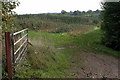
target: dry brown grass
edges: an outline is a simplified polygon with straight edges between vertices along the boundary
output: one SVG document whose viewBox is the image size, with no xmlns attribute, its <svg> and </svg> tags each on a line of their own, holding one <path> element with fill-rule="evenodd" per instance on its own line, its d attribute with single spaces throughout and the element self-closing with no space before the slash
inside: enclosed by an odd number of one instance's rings
<svg viewBox="0 0 120 80">
<path fill-rule="evenodd" d="M 46 67 L 46 59 L 48 59 L 48 57 L 52 57 L 55 55 L 51 55 L 54 51 L 53 43 L 51 42 L 49 41 L 51 40 L 44 38 L 46 37 L 35 37 L 30 39 L 30 43 L 34 44 L 33 45 L 32 48 L 30 45 L 29 49 L 29 53 L 28 57 L 29 55 L 29 60 L 32 61 L 30 62 L 35 64 L 31 64 L 36 68 L 37 68 L 41 69 Z"/>
<path fill-rule="evenodd" d="M 86 32 L 87 32 L 94 29 L 94 27 L 82 27 L 80 28 L 74 29 L 73 31 L 69 32 L 66 33 L 66 34 L 74 37 Z"/>
</svg>

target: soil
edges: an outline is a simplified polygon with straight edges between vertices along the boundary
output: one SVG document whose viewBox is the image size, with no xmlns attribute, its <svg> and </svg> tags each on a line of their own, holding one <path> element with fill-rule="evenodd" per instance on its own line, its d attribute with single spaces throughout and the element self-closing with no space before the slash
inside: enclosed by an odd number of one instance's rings
<svg viewBox="0 0 120 80">
<path fill-rule="evenodd" d="M 118 78 L 118 58 L 108 55 L 101 53 L 96 53 L 88 52 L 90 53 L 86 52 L 81 52 L 83 53 L 79 53 L 75 54 L 76 53 L 71 54 L 71 55 L 73 59 L 71 63 L 71 67 L 69 71 L 71 74 L 72 77 L 73 75 L 73 78 L 105 78 L 103 77 L 110 78 Z"/>
</svg>

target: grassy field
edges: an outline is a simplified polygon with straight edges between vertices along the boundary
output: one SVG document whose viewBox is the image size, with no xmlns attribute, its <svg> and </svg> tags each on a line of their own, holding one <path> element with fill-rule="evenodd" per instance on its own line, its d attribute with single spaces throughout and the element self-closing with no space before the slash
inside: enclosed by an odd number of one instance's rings
<svg viewBox="0 0 120 80">
<path fill-rule="evenodd" d="M 97 64 L 100 60 L 101 62 L 101 55 L 99 56 L 98 54 L 112 55 L 113 56 L 117 57 L 120 52 L 120 51 L 116 51 L 106 47 L 101 44 L 101 40 L 103 35 L 102 31 L 100 29 L 100 22 L 99 15 L 92 14 L 94 15 L 92 16 L 85 16 L 86 14 L 77 16 L 73 15 L 53 14 L 34 14 L 30 15 L 21 15 L 17 16 L 16 21 L 17 27 L 22 26 L 23 28 L 27 26 L 30 29 L 29 34 L 29 41 L 32 45 L 33 46 L 29 45 L 29 48 L 28 53 L 24 61 L 20 63 L 20 65 L 16 67 L 16 75 L 14 76 L 21 78 L 70 78 L 74 77 L 74 73 L 70 73 L 70 71 L 72 64 L 75 64 L 74 67 L 79 66 L 78 68 L 80 69 L 82 64 L 81 63 L 82 60 L 83 62 L 87 60 L 82 59 L 82 57 L 86 57 L 84 55 L 84 53 L 88 53 L 89 54 L 85 54 L 86 56 L 90 56 L 88 60 L 91 60 L 91 58 L 95 58 Z M 98 64 L 104 64 L 109 65 L 105 59 L 102 59 L 102 62 Z M 93 57 L 95 52 L 100 59 L 97 60 L 97 57 Z M 111 60 L 111 57 L 105 56 L 108 60 Z M 81 61 L 75 57 L 80 58 L 81 56 Z M 102 68 L 98 65 L 99 68 L 97 68 L 98 70 Z M 86 67 L 91 64 L 86 64 L 85 67 Z M 106 66 L 104 67 L 108 67 L 110 66 Z M 109 72 L 109 69 L 105 69 L 108 70 Z M 72 69 L 75 70 L 77 69 Z"/>
<path fill-rule="evenodd" d="M 100 22 L 99 15 L 97 15 L 93 14 L 92 18 L 91 16 L 85 16 L 87 13 L 83 15 L 69 15 L 65 14 L 67 15 L 59 14 L 32 14 L 22 15 L 18 15 L 15 20 L 15 22 L 18 30 L 18 28 L 26 28 L 26 26 L 30 29 L 43 32 L 59 33 L 66 32 L 70 32 L 74 30 L 76 30 L 80 28 L 85 28 L 86 26 L 86 28 L 94 26 L 99 25 L 99 20 Z"/>
<path fill-rule="evenodd" d="M 17 70 L 17 72 L 16 77 L 25 78 L 59 78 L 72 77 L 72 73 L 71 75 L 68 70 L 69 70 L 71 64 L 70 63 L 73 58 L 69 55 L 73 53 L 91 52 L 98 53 L 102 53 L 115 56 L 118 56 L 118 53 L 120 53 L 120 51 L 115 51 L 102 45 L 101 44 L 101 39 L 102 33 L 100 29 L 98 28 L 93 28 L 95 29 L 90 29 L 85 31 L 80 34 L 79 35 L 74 32 L 73 31 L 71 34 L 67 34 L 69 33 L 58 33 L 60 34 L 53 33 L 39 32 L 33 31 L 29 31 L 29 40 L 32 44 L 34 46 L 29 46 L 29 50 L 28 54 L 26 58 L 21 64 L 21 65 L 16 68 Z M 72 34 L 73 34 L 77 34 L 75 36 L 71 35 Z"/>
</svg>

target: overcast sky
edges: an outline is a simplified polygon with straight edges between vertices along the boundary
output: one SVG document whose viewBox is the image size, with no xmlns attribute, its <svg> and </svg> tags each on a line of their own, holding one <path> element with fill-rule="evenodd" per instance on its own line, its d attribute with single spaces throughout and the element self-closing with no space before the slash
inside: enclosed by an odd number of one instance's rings
<svg viewBox="0 0 120 80">
<path fill-rule="evenodd" d="M 20 4 L 21 3 L 15 10 L 18 14 L 31 14 L 46 13 L 52 13 L 56 12 L 58 13 L 62 11 L 60 10 L 64 10 L 69 12 L 70 11 L 79 10 L 81 11 L 94 10 L 100 9 L 100 0 L 19 0 Z"/>
</svg>

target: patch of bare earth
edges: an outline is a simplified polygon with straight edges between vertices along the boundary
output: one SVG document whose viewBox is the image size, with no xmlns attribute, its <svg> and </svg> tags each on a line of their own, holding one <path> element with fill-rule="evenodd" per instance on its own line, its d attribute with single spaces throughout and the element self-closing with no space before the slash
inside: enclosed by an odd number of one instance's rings
<svg viewBox="0 0 120 80">
<path fill-rule="evenodd" d="M 89 52 L 90 53 L 86 52 L 82 52 L 84 53 L 75 53 L 71 54 L 71 55 L 73 59 L 72 63 L 71 61 L 71 65 L 70 72 L 72 77 L 75 78 L 104 78 L 102 77 L 111 78 L 118 78 L 118 58 L 116 58 L 112 56 L 107 55 L 102 53 L 101 54 Z"/>
</svg>

